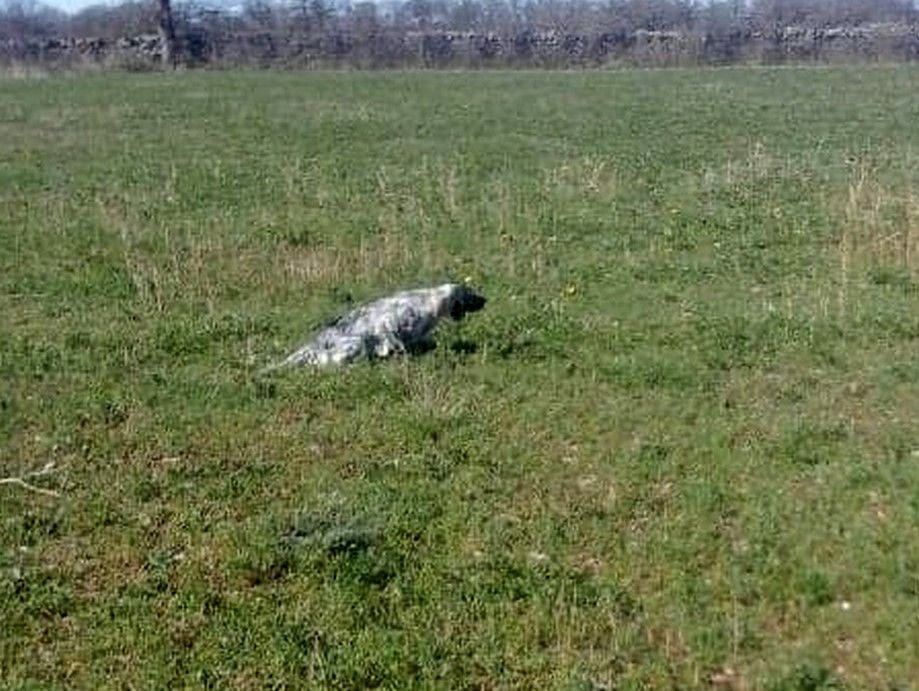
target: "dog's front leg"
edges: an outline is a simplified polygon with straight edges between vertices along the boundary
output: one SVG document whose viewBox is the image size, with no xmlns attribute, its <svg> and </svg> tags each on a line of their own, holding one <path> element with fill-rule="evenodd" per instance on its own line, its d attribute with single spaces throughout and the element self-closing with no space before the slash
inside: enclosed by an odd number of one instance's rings
<svg viewBox="0 0 919 691">
<path fill-rule="evenodd" d="M 406 348 L 403 342 L 392 332 L 387 332 L 377 339 L 374 345 L 374 354 L 379 358 L 387 358 L 393 355 L 402 355 L 406 353 Z"/>
</svg>

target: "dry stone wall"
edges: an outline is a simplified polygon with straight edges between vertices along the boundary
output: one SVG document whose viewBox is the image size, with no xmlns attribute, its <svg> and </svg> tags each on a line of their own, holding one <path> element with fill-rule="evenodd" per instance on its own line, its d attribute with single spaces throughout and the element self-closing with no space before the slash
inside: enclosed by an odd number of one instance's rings
<svg viewBox="0 0 919 691">
<path fill-rule="evenodd" d="M 768 30 L 740 29 L 704 34 L 659 31 L 599 32 L 592 34 L 568 34 L 556 31 L 528 31 L 510 35 L 469 32 L 383 32 L 358 35 L 345 32 L 305 35 L 264 31 L 214 32 L 199 28 L 188 29 L 181 38 L 183 59 L 190 65 L 316 67 L 349 66 L 371 68 L 420 66 L 429 67 L 473 67 L 504 66 L 582 67 L 629 65 L 646 66 L 864 60 L 914 60 L 919 58 L 919 25 L 886 24 L 855 27 L 812 28 L 791 26 Z M 159 36 L 152 34 L 114 40 L 74 38 L 0 42 L 0 64 L 23 63 L 66 65 L 90 63 L 155 67 L 162 59 L 163 51 Z"/>
</svg>

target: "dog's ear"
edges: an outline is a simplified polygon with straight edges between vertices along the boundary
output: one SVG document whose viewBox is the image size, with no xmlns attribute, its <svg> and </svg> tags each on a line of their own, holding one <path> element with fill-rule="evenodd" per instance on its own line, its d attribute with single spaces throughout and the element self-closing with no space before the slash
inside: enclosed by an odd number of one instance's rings
<svg viewBox="0 0 919 691">
<path fill-rule="evenodd" d="M 449 315 L 452 319 L 458 321 L 463 319 L 465 315 L 465 311 L 462 300 L 456 297 L 452 297 L 450 303 Z"/>
</svg>

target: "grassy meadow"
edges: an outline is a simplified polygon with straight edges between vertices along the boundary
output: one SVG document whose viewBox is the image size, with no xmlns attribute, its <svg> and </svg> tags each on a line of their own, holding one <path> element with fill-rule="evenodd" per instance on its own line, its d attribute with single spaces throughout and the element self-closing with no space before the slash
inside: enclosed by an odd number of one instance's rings
<svg viewBox="0 0 919 691">
<path fill-rule="evenodd" d="M 119 74 L 0 80 L 0 476 L 21 477 L 54 463 L 47 474 L 23 478 L 45 494 L 12 482 L 0 484 L 0 685 L 4 688 L 919 689 L 919 69 L 902 67 L 600 72 Z M 486 310 L 440 330 L 439 349 L 415 359 L 364 364 L 340 372 L 256 374 L 349 304 L 396 289 L 467 277 L 490 298 Z"/>
</svg>

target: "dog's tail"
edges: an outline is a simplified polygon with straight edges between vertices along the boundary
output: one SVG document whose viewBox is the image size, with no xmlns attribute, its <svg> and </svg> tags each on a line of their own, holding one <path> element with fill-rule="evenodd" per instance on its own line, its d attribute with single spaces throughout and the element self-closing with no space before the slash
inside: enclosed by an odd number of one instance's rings
<svg viewBox="0 0 919 691">
<path fill-rule="evenodd" d="M 262 377 L 267 376 L 275 372 L 288 366 L 286 361 L 281 361 L 272 363 L 258 370 L 255 375 L 257 377 Z"/>
<path fill-rule="evenodd" d="M 263 368 L 257 372 L 258 377 L 270 374 L 279 370 L 307 365 L 314 366 L 321 364 L 321 359 L 312 344 L 307 344 L 293 353 L 283 360 L 271 364 Z"/>
<path fill-rule="evenodd" d="M 272 363 L 262 368 L 256 372 L 256 377 L 261 377 L 269 375 L 277 371 L 286 367 L 285 362 L 280 362 Z"/>
</svg>

